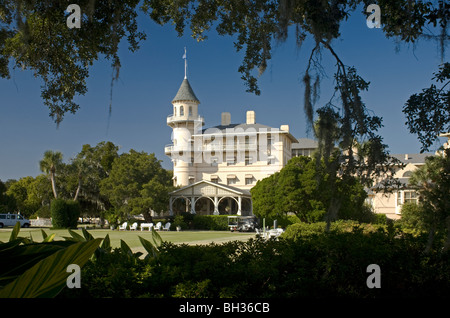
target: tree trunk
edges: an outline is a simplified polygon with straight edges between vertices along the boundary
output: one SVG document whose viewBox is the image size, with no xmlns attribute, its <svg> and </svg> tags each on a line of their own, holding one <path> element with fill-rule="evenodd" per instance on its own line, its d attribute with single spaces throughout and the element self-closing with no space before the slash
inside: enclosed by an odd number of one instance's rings
<svg viewBox="0 0 450 318">
<path fill-rule="evenodd" d="M 333 197 L 330 202 L 330 203 L 326 216 L 326 232 L 330 232 L 331 222 L 336 221 L 337 215 L 341 205 L 341 201 L 340 200 Z"/>
<path fill-rule="evenodd" d="M 55 173 L 50 173 L 50 177 L 52 186 L 52 189 L 55 199 L 59 198 L 58 197 L 56 189 L 54 174 Z"/>
<path fill-rule="evenodd" d="M 428 238 L 426 247 L 424 251 L 425 254 L 428 254 L 430 251 L 432 247 L 434 241 L 435 233 L 435 226 L 433 225 L 430 230 Z"/>
<path fill-rule="evenodd" d="M 143 212 L 144 219 L 146 223 L 152 223 L 153 221 L 152 217 L 149 211 L 145 211 L 147 212 Z"/>
<path fill-rule="evenodd" d="M 81 179 L 79 176 L 78 180 L 78 184 L 76 192 L 73 200 L 76 201 L 77 201 L 78 196 L 81 188 Z"/>
</svg>

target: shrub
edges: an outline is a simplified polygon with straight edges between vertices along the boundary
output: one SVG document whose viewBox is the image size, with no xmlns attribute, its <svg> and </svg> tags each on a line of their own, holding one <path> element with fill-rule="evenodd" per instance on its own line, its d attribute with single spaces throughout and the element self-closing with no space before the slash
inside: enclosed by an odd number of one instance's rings
<svg viewBox="0 0 450 318">
<path fill-rule="evenodd" d="M 184 230 L 188 229 L 188 224 L 184 221 L 184 217 L 181 215 L 176 215 L 173 222 L 171 225 L 171 230 L 173 230 L 177 228 L 178 226 L 182 229 L 180 230 Z"/>
<path fill-rule="evenodd" d="M 426 227 L 423 216 L 425 213 L 423 206 L 418 204 L 412 203 L 405 203 L 401 209 L 401 214 L 402 216 L 399 222 L 401 225 L 409 229 L 414 229 L 419 231 L 427 229 Z"/>
<path fill-rule="evenodd" d="M 56 199 L 51 202 L 51 209 L 50 207 L 53 228 L 76 228 L 78 219 L 80 215 L 80 206 L 78 202 L 70 200 Z"/>
<path fill-rule="evenodd" d="M 226 215 L 195 215 L 193 218 L 193 229 L 202 230 L 207 230 L 224 231 L 228 230 L 228 216 Z"/>
<path fill-rule="evenodd" d="M 49 218 L 51 217 L 51 213 L 49 205 L 45 205 L 45 206 L 40 207 L 36 213 L 38 217 L 43 218 Z"/>
</svg>

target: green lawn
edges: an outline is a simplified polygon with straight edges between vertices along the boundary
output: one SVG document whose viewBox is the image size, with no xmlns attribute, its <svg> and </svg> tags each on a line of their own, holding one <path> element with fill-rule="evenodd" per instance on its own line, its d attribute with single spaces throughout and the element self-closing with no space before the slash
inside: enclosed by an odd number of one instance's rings
<svg viewBox="0 0 450 318">
<path fill-rule="evenodd" d="M 255 233 L 244 233 L 225 231 L 182 231 L 178 232 L 174 231 L 158 231 L 163 240 L 175 243 L 200 244 L 207 244 L 213 242 L 219 243 L 232 240 L 246 240 L 255 236 Z M 120 247 L 120 240 L 124 240 L 134 251 L 142 251 L 144 250 L 139 240 L 138 235 L 151 241 L 151 232 L 147 231 L 124 231 L 101 229 L 88 229 L 89 233 L 96 238 L 104 238 L 108 233 L 113 247 Z M 41 242 L 43 239 L 40 228 L 22 228 L 18 236 L 25 237 L 32 237 L 34 241 Z M 48 234 L 56 233 L 55 240 L 62 240 L 71 234 L 66 230 L 55 230 L 44 228 L 44 231 Z M 0 242 L 5 242 L 9 240 L 12 227 L 0 229 Z M 75 230 L 78 234 L 82 235 L 82 230 Z"/>
</svg>

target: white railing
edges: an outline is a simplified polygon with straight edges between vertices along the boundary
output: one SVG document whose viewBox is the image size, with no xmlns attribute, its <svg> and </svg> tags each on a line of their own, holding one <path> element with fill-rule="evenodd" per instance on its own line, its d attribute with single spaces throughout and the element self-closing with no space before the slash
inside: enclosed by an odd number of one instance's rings
<svg viewBox="0 0 450 318">
<path fill-rule="evenodd" d="M 167 123 L 182 121 L 198 121 L 204 123 L 204 118 L 201 116 L 185 116 L 181 116 L 169 115 L 167 118 Z"/>
</svg>

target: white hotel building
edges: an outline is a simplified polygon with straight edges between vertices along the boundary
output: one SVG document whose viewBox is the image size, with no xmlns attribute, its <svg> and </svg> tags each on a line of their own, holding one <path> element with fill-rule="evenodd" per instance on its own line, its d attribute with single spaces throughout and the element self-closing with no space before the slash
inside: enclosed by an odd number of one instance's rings
<svg viewBox="0 0 450 318">
<path fill-rule="evenodd" d="M 173 163 L 173 185 L 181 187 L 170 194 L 170 215 L 188 212 L 199 214 L 227 214 L 252 215 L 252 206 L 250 190 L 258 181 L 282 169 L 293 156 L 305 155 L 310 156 L 317 148 L 317 143 L 313 140 L 305 138 L 297 139 L 289 133 L 289 125 L 283 125 L 279 128 L 270 127 L 256 122 L 255 112 L 250 110 L 246 112 L 246 122 L 237 124 L 232 124 L 230 112 L 221 113 L 221 125 L 204 129 L 205 120 L 199 113 L 199 100 L 196 96 L 186 76 L 172 102 L 173 106 L 173 114 L 167 117 L 167 124 L 173 129 L 172 144 L 165 146 L 165 154 L 169 156 Z M 400 159 L 406 166 L 398 169 L 395 176 L 401 180 L 404 186 L 393 194 L 373 193 L 369 191 L 368 201 L 373 207 L 376 213 L 382 213 L 393 219 L 399 219 L 401 207 L 405 202 L 418 201 L 414 190 L 408 188 L 408 180 L 411 172 L 423 165 L 426 157 L 435 154 L 399 154 L 394 156 Z M 450 133 L 442 136 L 450 138 Z M 450 142 L 443 146 L 449 147 Z"/>
<path fill-rule="evenodd" d="M 291 158 L 293 145 L 301 146 L 296 138 L 290 134 L 288 125 L 282 125 L 279 129 L 256 123 L 254 111 L 247 111 L 245 123 L 232 124 L 230 113 L 221 113 L 221 125 L 206 129 L 203 127 L 205 123 L 204 119 L 199 113 L 199 100 L 196 96 L 187 78 L 185 78 L 172 102 L 173 106 L 173 114 L 167 117 L 167 124 L 173 129 L 172 138 L 172 144 L 165 146 L 165 154 L 171 157 L 173 164 L 173 177 L 174 185 L 182 187 L 171 193 L 170 206 L 170 213 L 176 213 L 186 211 L 199 214 L 216 214 L 235 213 L 241 215 L 252 215 L 250 190 L 258 181 L 282 169 Z M 295 149 L 301 153 L 309 152 L 309 149 Z M 313 141 L 307 140 L 310 146 Z"/>
</svg>

